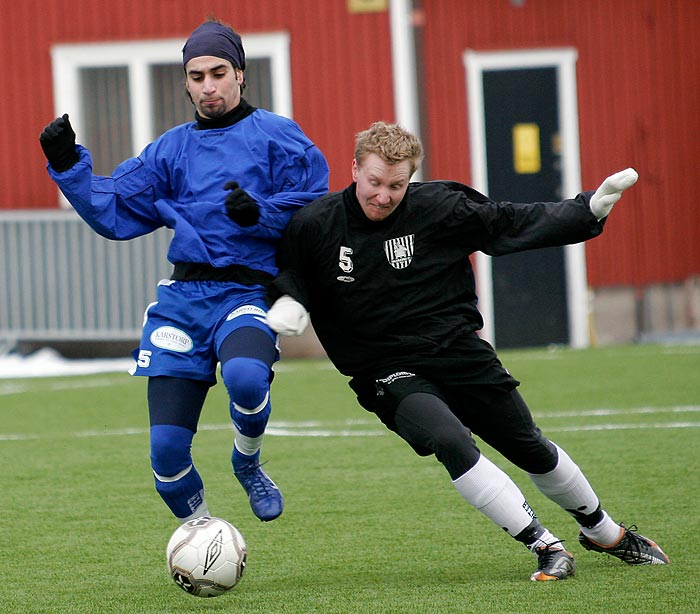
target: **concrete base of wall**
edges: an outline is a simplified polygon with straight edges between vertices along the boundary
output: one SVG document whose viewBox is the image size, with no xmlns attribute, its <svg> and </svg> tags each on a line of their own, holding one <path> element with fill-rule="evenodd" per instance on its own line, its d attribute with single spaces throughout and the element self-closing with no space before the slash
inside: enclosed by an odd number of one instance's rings
<svg viewBox="0 0 700 614">
<path fill-rule="evenodd" d="M 326 355 L 311 325 L 309 325 L 303 334 L 297 337 L 279 337 L 279 342 L 282 360 L 286 358 L 325 358 Z"/>
<path fill-rule="evenodd" d="M 665 338 L 677 342 L 700 340 L 700 276 L 693 276 L 681 282 L 669 284 L 653 284 L 643 288 L 625 287 L 600 288 L 592 291 L 591 304 L 591 345 L 608 345 L 634 342 L 657 341 Z"/>
<path fill-rule="evenodd" d="M 613 287 L 597 289 L 591 292 L 590 342 L 592 346 L 616 345 L 641 342 L 700 343 L 700 275 L 675 284 L 654 284 L 641 289 L 630 287 Z M 280 337 L 282 358 L 322 358 L 326 355 L 310 325 L 301 337 Z"/>
<path fill-rule="evenodd" d="M 590 291 L 590 345 L 595 346 L 616 345 L 639 342 L 700 343 L 700 274 L 674 284 L 654 284 L 640 289 L 627 286 L 601 288 Z M 21 340 L 6 349 L 23 354 L 29 354 L 42 347 L 52 347 L 67 358 L 99 358 L 128 357 L 131 351 L 138 346 L 138 339 L 117 341 L 110 340 L 60 341 L 42 340 Z M 281 358 L 325 358 L 325 353 L 310 325 L 303 335 L 298 337 L 280 337 Z"/>
</svg>

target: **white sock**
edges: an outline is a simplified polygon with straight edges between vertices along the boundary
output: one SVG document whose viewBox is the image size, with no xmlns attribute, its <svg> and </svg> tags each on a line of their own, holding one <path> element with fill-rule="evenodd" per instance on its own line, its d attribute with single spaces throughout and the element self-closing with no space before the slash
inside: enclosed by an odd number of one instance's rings
<svg viewBox="0 0 700 614">
<path fill-rule="evenodd" d="M 184 518 L 178 518 L 178 521 L 182 524 L 199 517 L 206 516 L 210 516 L 209 510 L 205 500 L 204 501 L 203 497 L 201 502 L 194 512 L 188 516 Z"/>
<path fill-rule="evenodd" d="M 616 524 L 605 511 L 603 511 L 604 517 L 599 523 L 594 526 L 589 528 L 585 527 L 580 527 L 581 532 L 588 538 L 593 541 L 602 546 L 612 546 L 618 543 L 623 535 L 624 531 L 619 524 Z"/>
<path fill-rule="evenodd" d="M 512 480 L 502 470 L 482 455 L 474 466 L 461 476 L 452 482 L 463 498 L 496 524 L 506 530 L 511 536 L 515 537 L 529 525 L 535 516 L 526 501 L 524 496 Z"/>
<path fill-rule="evenodd" d="M 531 544 L 527 546 L 532 552 L 536 554 L 536 549 L 545 547 L 548 545 L 558 544 L 558 546 L 551 549 L 553 550 L 564 549 L 562 545 L 559 544 L 560 540 L 545 527 L 543 533 Z"/>
<path fill-rule="evenodd" d="M 261 448 L 264 435 L 261 435 L 257 437 L 250 437 L 243 435 L 236 427 L 235 431 L 234 444 L 236 449 L 241 453 L 247 456 L 252 456 L 259 452 Z"/>
<path fill-rule="evenodd" d="M 538 489 L 550 499 L 567 511 L 587 515 L 596 511 L 599 505 L 599 500 L 588 481 L 582 472 L 565 451 L 555 445 L 558 451 L 558 462 L 556 468 L 545 474 L 528 474 Z"/>
</svg>

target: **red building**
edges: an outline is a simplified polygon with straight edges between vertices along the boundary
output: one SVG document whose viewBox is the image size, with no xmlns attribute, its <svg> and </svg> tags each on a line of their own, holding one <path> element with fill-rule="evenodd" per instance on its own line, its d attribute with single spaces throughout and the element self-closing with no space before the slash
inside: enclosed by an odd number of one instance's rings
<svg viewBox="0 0 700 614">
<path fill-rule="evenodd" d="M 694 0 L 492 0 L 309 0 L 139 0 L 105 3 L 94 0 L 5 1 L 0 36 L 7 81 L 0 102 L 4 139 L 0 154 L 0 212 L 61 209 L 56 189 L 46 174 L 37 135 L 56 114 L 70 112 L 80 141 L 93 149 L 98 171 L 105 173 L 172 124 L 190 118 L 184 99 L 171 100 L 164 92 L 181 91 L 178 53 L 188 33 L 211 14 L 230 24 L 242 35 L 251 63 L 249 95 L 258 104 L 292 116 L 325 153 L 331 168 L 331 190 L 348 184 L 354 135 L 377 119 L 399 121 L 420 132 L 428 151 L 422 179 L 449 178 L 469 183 L 498 199 L 551 200 L 572 196 L 571 189 L 594 189 L 608 174 L 632 165 L 641 179 L 615 210 L 602 237 L 585 245 L 585 251 L 552 255 L 555 266 L 542 262 L 515 263 L 511 276 L 524 268 L 528 288 L 537 277 L 563 278 L 527 299 L 527 288 L 513 293 L 506 269 L 493 271 L 493 283 L 486 283 L 486 269 L 479 269 L 482 298 L 498 333 L 509 318 L 499 311 L 499 292 L 525 297 L 525 304 L 508 308 L 537 311 L 542 296 L 564 295 L 562 313 L 565 336 L 552 339 L 584 346 L 589 339 L 610 342 L 629 341 L 650 332 L 700 329 L 700 209 L 694 201 L 694 166 L 700 159 L 699 3 Z M 592 320 L 582 313 L 582 289 L 593 289 Z M 502 345 L 528 345 L 530 340 L 515 339 Z M 531 199 L 531 190 L 538 189 L 545 196 Z"/>
</svg>

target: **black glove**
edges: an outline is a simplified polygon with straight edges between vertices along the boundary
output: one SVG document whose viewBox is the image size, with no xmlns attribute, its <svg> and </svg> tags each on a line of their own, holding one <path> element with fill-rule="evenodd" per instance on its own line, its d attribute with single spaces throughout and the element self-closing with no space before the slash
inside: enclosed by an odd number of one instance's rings
<svg viewBox="0 0 700 614">
<path fill-rule="evenodd" d="M 75 133 L 71 126 L 67 113 L 61 117 L 56 119 L 48 125 L 40 135 L 40 143 L 46 157 L 52 168 L 58 172 L 63 172 L 71 168 L 78 161 L 79 156 L 75 149 L 76 139 Z"/>
<path fill-rule="evenodd" d="M 256 224 L 260 217 L 260 210 L 259 206 L 249 195 L 246 191 L 242 189 L 236 181 L 231 181 L 224 184 L 224 189 L 232 191 L 225 200 L 226 212 L 228 217 L 242 227 L 248 227 Z"/>
</svg>

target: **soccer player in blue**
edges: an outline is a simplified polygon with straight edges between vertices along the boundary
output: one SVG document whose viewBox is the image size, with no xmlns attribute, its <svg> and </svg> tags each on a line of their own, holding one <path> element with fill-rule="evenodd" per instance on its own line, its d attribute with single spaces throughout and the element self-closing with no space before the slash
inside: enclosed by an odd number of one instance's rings
<svg viewBox="0 0 700 614">
<path fill-rule="evenodd" d="M 230 397 L 230 412 L 235 431 L 232 459 L 233 472 L 247 493 L 253 513 L 263 521 L 273 520 L 283 512 L 283 496 L 261 467 L 259 458 L 264 432 L 271 412 L 270 393 L 273 363 L 279 359 L 276 334 L 266 323 L 265 287 L 277 273 L 275 256 L 280 236 L 292 214 L 328 190 L 328 164 L 320 151 L 293 121 L 250 105 L 241 95 L 245 85 L 245 55 L 240 36 L 228 26 L 211 19 L 193 31 L 182 50 L 186 90 L 195 108 L 195 121 L 172 128 L 144 148 L 138 156 L 120 163 L 110 177 L 92 175 L 91 153 L 77 142 L 67 114 L 51 122 L 40 135 L 49 174 L 85 222 L 99 234 L 112 240 L 126 240 L 149 233 L 164 226 L 175 230 L 167 258 L 175 265 L 171 278 L 158 283 L 157 301 L 148 306 L 133 374 L 148 377 L 151 463 L 157 492 L 180 522 L 209 514 L 202 480 L 192 461 L 191 447 L 207 392 L 216 381 L 217 364 Z"/>
</svg>

